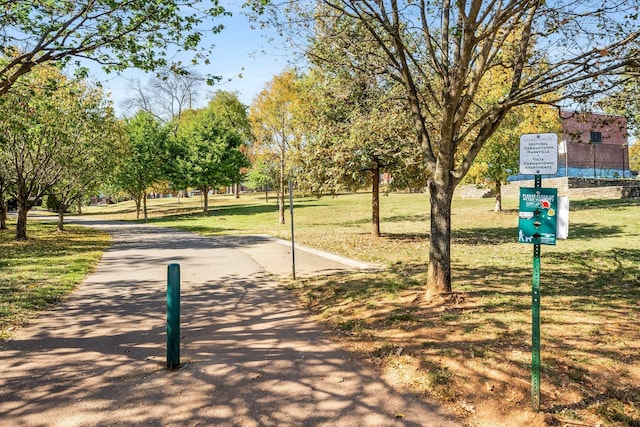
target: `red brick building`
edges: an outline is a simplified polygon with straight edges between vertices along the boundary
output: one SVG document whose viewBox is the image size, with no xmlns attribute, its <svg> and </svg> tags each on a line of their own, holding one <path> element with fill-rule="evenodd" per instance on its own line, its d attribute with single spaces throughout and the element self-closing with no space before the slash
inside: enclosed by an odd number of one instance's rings
<svg viewBox="0 0 640 427">
<path fill-rule="evenodd" d="M 559 176 L 575 176 L 609 178 L 630 177 L 628 143 L 627 119 L 623 116 L 587 113 L 562 112 L 562 126 L 561 145 L 559 151 Z"/>
</svg>

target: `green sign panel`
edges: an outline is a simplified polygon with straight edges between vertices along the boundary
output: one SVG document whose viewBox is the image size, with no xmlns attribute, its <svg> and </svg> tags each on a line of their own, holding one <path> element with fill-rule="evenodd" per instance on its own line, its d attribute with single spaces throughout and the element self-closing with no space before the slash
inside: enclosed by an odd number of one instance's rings
<svg viewBox="0 0 640 427">
<path fill-rule="evenodd" d="M 557 188 L 520 188 L 519 217 L 519 227 L 518 242 L 522 243 L 556 245 L 557 211 Z"/>
</svg>

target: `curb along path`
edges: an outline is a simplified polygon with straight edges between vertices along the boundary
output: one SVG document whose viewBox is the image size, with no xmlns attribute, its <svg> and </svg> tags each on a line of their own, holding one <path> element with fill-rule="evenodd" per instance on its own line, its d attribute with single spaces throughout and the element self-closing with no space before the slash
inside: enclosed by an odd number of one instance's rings
<svg viewBox="0 0 640 427">
<path fill-rule="evenodd" d="M 151 226 L 84 220 L 87 225 L 103 228 L 114 235 L 114 245 L 106 251 L 96 271 L 88 277 L 70 299 L 30 324 L 0 349 L 0 425 L 15 426 L 319 426 L 458 426 L 438 409 L 398 393 L 332 343 L 328 334 L 299 308 L 293 294 L 280 288 L 272 275 L 291 272 L 286 246 L 263 236 L 227 237 L 202 237 L 195 234 Z M 165 370 L 166 272 L 169 263 L 181 264 L 181 360 L 185 367 L 173 372 Z M 355 269 L 351 266 L 308 252 L 295 260 L 304 275 Z"/>
</svg>

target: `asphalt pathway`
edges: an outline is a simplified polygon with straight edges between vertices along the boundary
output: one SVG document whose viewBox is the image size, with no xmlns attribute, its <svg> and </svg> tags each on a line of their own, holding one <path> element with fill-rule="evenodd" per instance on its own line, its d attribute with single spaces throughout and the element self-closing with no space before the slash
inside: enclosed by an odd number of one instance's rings
<svg viewBox="0 0 640 427">
<path fill-rule="evenodd" d="M 88 277 L 70 299 L 34 321 L 0 349 L 0 426 L 9 426 L 451 426 L 460 425 L 434 407 L 395 390 L 333 342 L 325 330 L 300 309 L 293 295 L 280 286 L 274 276 L 291 274 L 290 248 L 266 236 L 204 237 L 191 233 L 150 226 L 94 221 L 87 224 L 112 232 L 115 244 L 106 251 L 95 272 Z M 173 262 L 181 265 L 181 370 L 166 371 L 166 267 Z M 327 274 L 367 267 L 348 260 L 302 250 L 296 252 L 296 267 L 300 275 Z"/>
</svg>

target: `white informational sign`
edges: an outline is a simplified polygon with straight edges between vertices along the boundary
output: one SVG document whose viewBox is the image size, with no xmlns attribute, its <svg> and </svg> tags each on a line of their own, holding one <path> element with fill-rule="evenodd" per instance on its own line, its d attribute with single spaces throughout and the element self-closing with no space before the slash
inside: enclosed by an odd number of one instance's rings
<svg viewBox="0 0 640 427">
<path fill-rule="evenodd" d="M 524 175 L 552 175 L 557 173 L 558 161 L 558 138 L 556 133 L 546 133 L 544 134 L 525 134 L 520 137 L 520 173 Z"/>
<path fill-rule="evenodd" d="M 557 223 L 556 239 L 567 239 L 569 230 L 569 198 L 564 196 L 558 197 L 557 212 Z"/>
<path fill-rule="evenodd" d="M 566 154 L 567 152 L 567 143 L 565 140 L 561 140 L 558 146 L 558 153 L 561 154 Z"/>
</svg>

